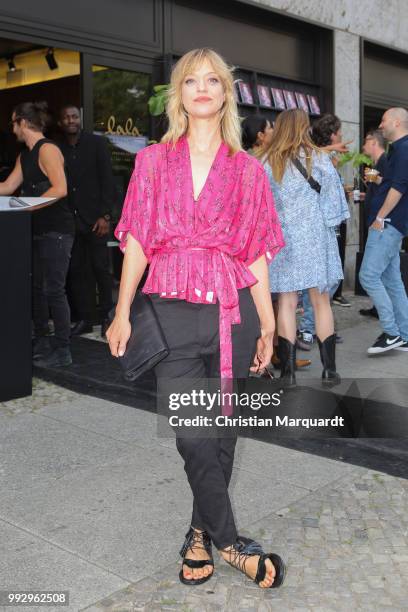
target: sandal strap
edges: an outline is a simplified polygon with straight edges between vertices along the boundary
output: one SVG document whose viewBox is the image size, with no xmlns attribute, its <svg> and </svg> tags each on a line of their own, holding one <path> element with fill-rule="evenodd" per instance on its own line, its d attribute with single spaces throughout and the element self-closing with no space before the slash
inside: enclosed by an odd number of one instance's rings
<svg viewBox="0 0 408 612">
<path fill-rule="evenodd" d="M 243 536 L 239 536 L 237 539 L 236 545 L 233 547 L 241 553 L 251 556 L 256 555 L 263 555 L 264 553 L 261 545 L 255 541 L 251 539 L 247 538 Z"/>
<path fill-rule="evenodd" d="M 266 573 L 266 562 L 265 564 L 266 559 L 270 558 L 270 555 L 266 554 L 262 554 L 258 562 L 258 566 L 256 575 L 254 579 L 254 581 L 258 584 L 264 580 Z"/>
<path fill-rule="evenodd" d="M 214 565 L 213 559 L 203 560 L 201 560 L 183 559 L 183 565 L 185 565 L 192 569 L 196 569 L 205 567 L 207 565 L 215 566 Z"/>
<path fill-rule="evenodd" d="M 271 588 L 275 588 L 280 586 L 284 580 L 285 576 L 286 570 L 285 564 L 280 556 L 274 553 L 267 554 L 263 554 L 259 561 L 257 573 L 254 581 L 258 584 L 264 580 L 266 573 L 266 566 L 265 562 L 268 558 L 274 567 L 275 571 L 275 576 Z"/>
<path fill-rule="evenodd" d="M 251 556 L 260 555 L 260 560 L 266 556 L 261 546 L 255 541 L 245 537 L 239 536 L 232 549 L 227 550 L 223 550 L 229 553 L 229 558 L 228 563 L 249 577 L 246 568 L 246 563 Z M 266 569 L 265 564 L 263 560 L 263 570 L 265 575 Z M 259 561 L 257 574 L 258 576 L 261 564 Z"/>
<path fill-rule="evenodd" d="M 194 549 L 199 550 L 205 550 L 212 560 L 212 547 L 211 540 L 206 531 L 198 532 L 191 528 L 190 528 L 185 537 L 185 541 L 180 551 L 180 555 L 183 559 L 189 549 L 194 554 Z"/>
</svg>

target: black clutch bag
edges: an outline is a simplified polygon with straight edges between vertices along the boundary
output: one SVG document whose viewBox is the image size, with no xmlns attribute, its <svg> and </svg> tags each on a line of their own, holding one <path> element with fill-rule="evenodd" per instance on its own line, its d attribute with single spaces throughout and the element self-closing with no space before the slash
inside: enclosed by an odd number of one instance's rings
<svg viewBox="0 0 408 612">
<path fill-rule="evenodd" d="M 149 296 L 138 290 L 136 293 L 131 306 L 130 313 L 131 335 L 128 341 L 124 355 L 118 358 L 119 363 L 123 371 L 124 378 L 128 381 L 134 381 L 146 372 L 154 367 L 169 354 L 169 349 L 158 319 Z"/>
</svg>

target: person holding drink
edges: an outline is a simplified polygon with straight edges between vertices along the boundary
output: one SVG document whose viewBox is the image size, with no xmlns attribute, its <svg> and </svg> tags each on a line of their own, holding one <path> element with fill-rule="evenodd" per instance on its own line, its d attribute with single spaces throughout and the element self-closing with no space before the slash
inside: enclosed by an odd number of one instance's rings
<svg viewBox="0 0 408 612">
<path fill-rule="evenodd" d="M 363 152 L 372 159 L 374 166 L 365 168 L 364 175 L 364 180 L 366 184 L 366 194 L 361 194 L 364 208 L 365 229 L 367 233 L 369 224 L 368 220 L 369 216 L 370 204 L 379 187 L 388 168 L 388 162 L 385 150 L 386 146 L 386 141 L 380 129 L 374 129 L 367 132 L 364 142 L 363 148 Z M 370 316 L 378 319 L 378 311 L 373 305 L 371 308 L 360 309 L 359 312 L 362 316 Z"/>
<path fill-rule="evenodd" d="M 391 142 L 387 160 L 388 165 L 380 185 L 370 202 L 368 213 L 369 230 L 362 263 L 359 273 L 360 283 L 372 299 L 378 312 L 382 332 L 373 344 L 366 350 L 369 355 L 379 354 L 393 350 L 408 351 L 408 299 L 401 275 L 400 262 L 400 253 L 402 240 L 408 233 L 408 110 L 397 107 L 388 109 L 383 115 L 379 128 L 385 138 Z"/>
</svg>

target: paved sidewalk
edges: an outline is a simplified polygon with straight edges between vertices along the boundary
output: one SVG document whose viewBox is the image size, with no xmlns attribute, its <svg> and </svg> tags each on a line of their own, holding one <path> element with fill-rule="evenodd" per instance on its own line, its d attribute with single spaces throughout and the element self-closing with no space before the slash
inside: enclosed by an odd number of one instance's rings
<svg viewBox="0 0 408 612">
<path fill-rule="evenodd" d="M 191 510 L 191 495 L 174 441 L 156 438 L 156 416 L 148 412 L 84 395 L 36 379 L 33 397 L 0 404 L 0 589 L 70 590 L 70 606 L 56 609 L 71 612 L 180 611 L 279 611 L 406 610 L 408 587 L 408 481 L 355 465 L 248 439 L 239 439 L 231 493 L 240 533 L 258 539 L 266 549 L 280 553 L 288 562 L 288 577 L 282 589 L 262 591 L 215 556 L 216 572 L 212 580 L 199 587 L 183 587 L 178 580 L 180 565 L 178 550 L 183 541 Z M 364 321 L 341 331 L 347 342 L 339 348 L 340 370 L 362 368 L 372 376 L 406 376 L 406 352 L 375 361 L 364 356 L 366 338 L 374 339 L 377 332 L 376 322 Z M 53 608 L 0 606 L 1 612 L 47 610 Z"/>
<path fill-rule="evenodd" d="M 267 548 L 282 554 L 288 562 L 288 578 L 280 590 L 264 592 L 216 558 L 216 575 L 205 585 L 192 589 L 180 585 L 177 576 L 180 567 L 177 552 L 187 528 L 191 505 L 191 496 L 173 440 L 155 439 L 155 415 L 127 407 L 57 389 L 42 382 L 34 393 L 33 408 L 24 399 L 1 407 L 0 426 L 1 457 L 0 542 L 0 572 L 2 588 L 29 589 L 62 589 L 70 591 L 69 611 L 118 611 L 143 610 L 218 611 L 317 610 L 404 610 L 408 599 L 408 481 L 367 469 L 251 440 L 240 440 L 231 491 L 240 532 L 258 539 Z M 41 610 L 20 606 L 18 610 Z"/>
</svg>

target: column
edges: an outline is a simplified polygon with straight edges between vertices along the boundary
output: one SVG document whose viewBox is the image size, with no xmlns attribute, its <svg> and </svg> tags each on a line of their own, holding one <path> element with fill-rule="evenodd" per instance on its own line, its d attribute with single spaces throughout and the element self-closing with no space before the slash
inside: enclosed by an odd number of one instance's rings
<svg viewBox="0 0 408 612">
<path fill-rule="evenodd" d="M 359 36 L 335 29 L 334 40 L 335 103 L 334 112 L 341 119 L 344 140 L 354 140 L 350 145 L 350 150 L 360 150 L 360 41 Z M 348 223 L 345 268 L 345 288 L 354 289 L 355 268 L 356 254 L 359 249 L 359 214 L 358 205 L 351 203 L 350 208 L 351 217 Z M 349 164 L 340 171 L 346 183 L 351 183 L 353 175 L 351 165 Z"/>
</svg>

